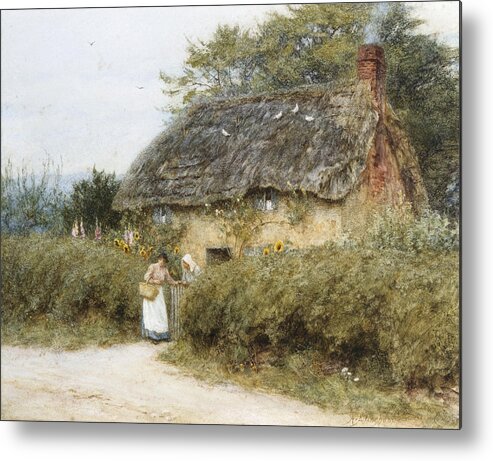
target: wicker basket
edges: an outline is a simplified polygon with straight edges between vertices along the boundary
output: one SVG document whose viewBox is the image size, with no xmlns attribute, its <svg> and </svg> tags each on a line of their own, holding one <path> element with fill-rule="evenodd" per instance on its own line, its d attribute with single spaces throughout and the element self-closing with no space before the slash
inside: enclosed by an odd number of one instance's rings
<svg viewBox="0 0 493 461">
<path fill-rule="evenodd" d="M 159 289 L 157 286 L 144 282 L 140 282 L 139 285 L 139 294 L 145 298 L 151 301 L 152 301 L 156 298 L 159 293 Z"/>
</svg>

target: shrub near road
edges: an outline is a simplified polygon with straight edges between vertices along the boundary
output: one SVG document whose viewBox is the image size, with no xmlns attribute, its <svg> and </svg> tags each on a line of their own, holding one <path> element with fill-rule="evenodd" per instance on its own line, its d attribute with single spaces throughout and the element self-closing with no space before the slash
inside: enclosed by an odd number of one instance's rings
<svg viewBox="0 0 493 461">
<path fill-rule="evenodd" d="M 52 345 L 71 348 L 91 344 L 100 345 L 137 339 L 140 332 L 140 318 L 141 300 L 137 288 L 149 263 L 134 255 L 129 255 L 100 243 L 76 239 L 52 239 L 41 236 L 26 237 L 2 237 L 2 332 L 4 341 L 25 344 Z"/>
<path fill-rule="evenodd" d="M 416 253 L 393 250 L 378 250 L 358 247 L 349 249 L 335 248 L 319 248 L 301 253 L 279 254 L 235 260 L 209 270 L 187 293 L 182 309 L 184 340 L 198 354 L 206 353 L 227 368 L 234 371 L 248 366 L 255 370 L 266 364 L 280 364 L 292 353 L 309 352 L 315 359 L 312 365 L 329 370 L 333 364 L 347 364 L 350 368 L 384 378 L 387 384 L 440 386 L 446 383 L 453 385 L 457 383 L 459 362 L 458 256 L 456 252 L 430 251 Z"/>
</svg>

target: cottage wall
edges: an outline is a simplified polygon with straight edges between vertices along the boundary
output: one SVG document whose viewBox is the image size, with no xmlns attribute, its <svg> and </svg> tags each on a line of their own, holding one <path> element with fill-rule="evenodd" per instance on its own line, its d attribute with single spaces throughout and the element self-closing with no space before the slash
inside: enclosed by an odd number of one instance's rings
<svg viewBox="0 0 493 461">
<path fill-rule="evenodd" d="M 290 225 L 288 219 L 289 210 L 286 197 L 281 197 L 275 211 L 265 211 L 265 220 L 269 221 L 260 232 L 248 246 L 246 251 L 256 248 L 260 249 L 267 245 L 273 246 L 277 240 L 282 240 L 287 247 L 298 249 L 322 244 L 340 239 L 345 232 L 351 232 L 361 222 L 355 215 L 361 203 L 358 195 L 354 195 L 352 200 L 347 200 L 342 203 L 335 203 L 313 197 L 309 199 L 307 212 L 304 219 L 298 224 Z M 174 210 L 174 223 L 185 225 L 185 233 L 180 243 L 182 252 L 191 253 L 199 265 L 206 265 L 206 248 L 233 247 L 234 242 L 225 240 L 221 227 L 221 220 L 217 218 L 214 213 L 206 214 L 203 208 L 186 208 Z"/>
</svg>

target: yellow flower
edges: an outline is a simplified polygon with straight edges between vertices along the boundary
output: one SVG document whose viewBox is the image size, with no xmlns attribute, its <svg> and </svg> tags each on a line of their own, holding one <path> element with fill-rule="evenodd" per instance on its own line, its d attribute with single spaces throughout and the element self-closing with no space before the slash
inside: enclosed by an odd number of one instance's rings
<svg viewBox="0 0 493 461">
<path fill-rule="evenodd" d="M 140 256 L 145 257 L 147 256 L 147 254 L 144 247 L 142 247 L 139 252 Z"/>
<path fill-rule="evenodd" d="M 138 241 L 139 239 L 140 241 L 140 234 L 137 230 L 134 234 L 134 240 Z"/>
<path fill-rule="evenodd" d="M 178 254 L 180 252 L 180 248 L 177 246 L 175 246 L 174 251 L 175 254 Z"/>
<path fill-rule="evenodd" d="M 270 249 L 267 247 L 266 246 L 263 250 L 263 254 L 264 256 L 268 256 L 270 253 Z"/>
<path fill-rule="evenodd" d="M 119 239 L 115 238 L 114 241 L 115 246 L 119 247 L 120 246 L 120 242 Z"/>
<path fill-rule="evenodd" d="M 278 240 L 275 244 L 274 248 L 275 252 L 282 252 L 284 248 L 284 243 L 280 240 Z"/>
<path fill-rule="evenodd" d="M 130 251 L 130 246 L 129 248 L 128 244 L 124 244 L 123 247 L 123 249 L 125 253 L 129 253 Z"/>
</svg>

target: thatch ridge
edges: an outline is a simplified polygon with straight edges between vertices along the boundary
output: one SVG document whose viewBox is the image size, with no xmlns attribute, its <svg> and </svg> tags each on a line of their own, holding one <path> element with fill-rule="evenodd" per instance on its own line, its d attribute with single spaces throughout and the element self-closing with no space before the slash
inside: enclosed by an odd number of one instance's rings
<svg viewBox="0 0 493 461">
<path fill-rule="evenodd" d="M 354 186 L 365 166 L 367 153 L 372 143 L 378 116 L 372 102 L 368 84 L 364 82 L 339 83 L 330 85 L 313 85 L 267 94 L 217 99 L 191 105 L 136 158 L 129 170 L 115 199 L 114 206 L 120 209 L 143 208 L 162 204 L 188 206 L 193 206 L 246 194 L 251 190 L 271 187 L 285 193 L 291 189 L 288 183 L 328 200 L 339 200 L 345 197 Z M 278 120 L 273 117 L 281 111 L 284 115 Z M 297 103 L 299 107 L 299 113 L 291 112 Z M 230 134 L 229 138 L 221 134 L 222 128 Z M 312 116 L 314 121 L 306 121 L 305 116 Z"/>
</svg>

